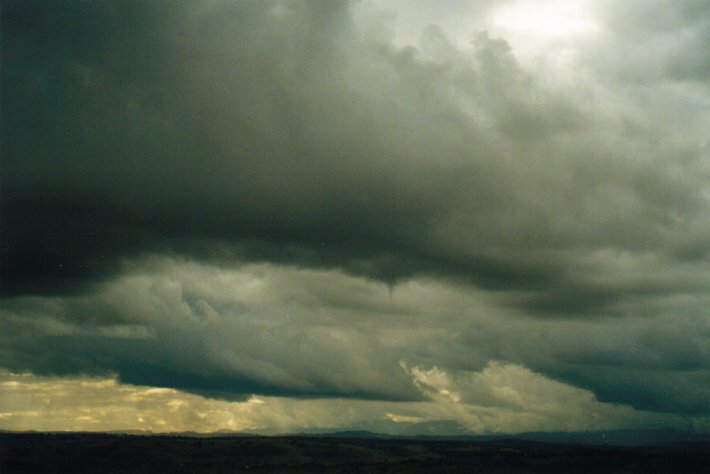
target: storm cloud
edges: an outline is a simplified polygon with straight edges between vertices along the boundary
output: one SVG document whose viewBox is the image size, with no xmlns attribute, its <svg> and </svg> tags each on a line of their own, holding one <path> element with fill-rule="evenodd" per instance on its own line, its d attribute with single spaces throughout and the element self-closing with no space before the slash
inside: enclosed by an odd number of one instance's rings
<svg viewBox="0 0 710 474">
<path fill-rule="evenodd" d="M 0 285 L 1 368 L 45 376 L 117 377 L 126 385 L 167 387 L 238 402 L 258 396 L 424 403 L 432 397 L 426 378 L 445 372 L 465 386 L 472 375 L 507 366 L 511 378 L 529 382 L 529 372 L 589 395 L 594 402 L 699 420 L 710 415 L 710 193 L 710 91 L 707 46 L 710 12 L 704 2 L 647 3 L 518 1 L 408 5 L 401 2 L 291 1 L 182 3 L 2 1 L 2 139 Z M 455 389 L 468 404 L 491 397 L 480 380 L 475 390 Z M 522 24 L 519 17 L 540 18 L 544 25 Z"/>
</svg>

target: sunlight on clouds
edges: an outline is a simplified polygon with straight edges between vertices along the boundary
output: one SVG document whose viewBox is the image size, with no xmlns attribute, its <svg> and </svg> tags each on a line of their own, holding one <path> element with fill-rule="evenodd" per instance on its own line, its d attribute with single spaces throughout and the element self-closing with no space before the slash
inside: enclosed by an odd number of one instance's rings
<svg viewBox="0 0 710 474">
<path fill-rule="evenodd" d="M 440 419 L 453 419 L 473 432 L 515 432 L 544 430 L 575 431 L 600 430 L 632 425 L 646 427 L 661 423 L 682 424 L 688 421 L 672 415 L 662 415 L 634 410 L 628 406 L 599 402 L 591 392 L 558 382 L 519 365 L 491 361 L 483 370 L 476 372 L 466 371 L 451 373 L 436 367 L 425 369 L 417 366 L 409 367 L 403 363 L 402 367 L 412 378 L 415 384 L 432 403 L 429 419 L 434 411 Z M 697 419 L 696 423 L 707 425 L 708 419 Z"/>
<path fill-rule="evenodd" d="M 403 415 L 399 415 L 392 413 L 386 413 L 385 415 L 387 419 L 392 421 L 396 423 L 418 423 L 424 421 L 421 417 L 409 416 Z"/>
<path fill-rule="evenodd" d="M 542 1 L 518 0 L 504 3 L 500 7 L 491 9 L 488 13 L 487 26 L 492 35 L 504 38 L 511 46 L 514 55 L 524 69 L 532 71 L 538 81 L 559 86 L 573 79 L 570 84 L 577 84 L 580 80 L 589 81 L 579 66 L 578 55 L 584 48 L 585 42 L 596 37 L 603 30 L 603 26 L 596 18 L 591 4 L 585 0 L 550 0 Z"/>
<path fill-rule="evenodd" d="M 424 394 L 433 400 L 441 400 L 441 401 L 458 403 L 461 399 L 460 395 L 452 389 L 453 381 L 450 376 L 446 372 L 435 367 L 428 370 L 423 369 L 417 366 L 408 369 L 406 364 L 402 363 L 403 369 L 411 375 L 414 383 Z"/>
<path fill-rule="evenodd" d="M 0 404 L 7 410 L 0 414 L 0 428 L 13 430 L 84 431 L 143 430 L 157 432 L 193 431 L 208 432 L 221 429 L 242 430 L 256 427 L 250 420 L 249 414 L 253 406 L 264 403 L 256 399 L 236 403 L 209 399 L 167 388 L 145 387 L 122 384 L 115 379 L 46 377 L 27 374 L 14 374 L 7 372 L 0 374 Z"/>
<path fill-rule="evenodd" d="M 566 1 L 555 1 L 541 2 L 519 1 L 505 6 L 495 12 L 493 16 L 494 24 L 512 30 L 520 31 L 532 36 L 546 38 L 559 38 L 595 32 L 599 29 L 598 25 L 584 12 L 582 2 Z"/>
<path fill-rule="evenodd" d="M 82 366 L 74 372 L 94 375 L 117 372 L 125 384 L 149 384 L 147 377 L 130 369 L 137 363 L 149 363 L 150 375 L 177 389 L 188 386 L 206 393 L 219 390 L 239 396 L 274 387 L 301 397 L 341 396 L 393 400 L 427 399 L 413 412 L 400 412 L 401 405 L 379 412 L 382 420 L 387 412 L 408 416 L 421 416 L 422 406 L 434 410 L 426 419 L 470 419 L 469 429 L 481 430 L 498 425 L 502 412 L 514 420 L 534 411 L 541 420 L 556 412 L 577 413 L 581 400 L 593 404 L 592 392 L 572 388 L 579 378 L 594 372 L 600 352 L 605 359 L 630 361 L 630 366 L 597 383 L 615 385 L 631 393 L 656 394 L 674 408 L 684 399 L 689 409 L 707 402 L 702 373 L 690 376 L 682 368 L 703 360 L 703 339 L 708 321 L 698 309 L 705 301 L 692 294 L 629 299 L 610 305 L 610 311 L 636 316 L 617 320 L 601 319 L 531 319 L 510 308 L 509 300 L 535 300 L 536 293 L 491 292 L 421 277 L 396 284 L 391 299 L 386 284 L 332 270 L 317 270 L 268 264 L 245 264 L 235 268 L 216 267 L 188 260 L 157 258 L 134 262 L 121 277 L 98 284 L 90 297 L 55 299 L 28 298 L 0 310 L 0 323 L 20 334 L 33 335 L 46 351 L 19 351 L 8 338 L 6 347 L 23 360 L 42 364 L 51 353 L 58 363 L 40 370 L 46 373 L 65 373 L 64 360 L 116 360 L 109 366 Z M 615 287 L 664 286 L 663 277 L 694 284 L 692 272 L 653 272 L 662 262 L 637 255 L 598 251 L 585 261 L 584 278 L 596 289 L 612 283 Z M 191 423 L 175 424 L 169 413 L 193 413 L 192 400 L 146 389 L 125 391 L 123 404 L 150 406 L 165 396 L 166 423 L 178 430 Z M 666 357 L 678 365 L 663 369 L 655 379 L 634 371 L 634 364 L 645 364 L 656 356 L 661 345 Z M 164 373 L 193 374 L 197 368 L 215 376 L 191 385 L 179 377 L 166 381 Z M 55 327 L 69 322 L 80 343 L 76 345 Z M 235 418 L 229 429 L 242 429 L 246 426 L 272 426 L 272 422 L 245 424 L 245 418 Z M 285 429 L 302 425 L 292 416 L 283 416 L 276 425 Z M 673 391 L 659 391 L 656 380 L 679 380 Z M 276 402 L 294 406 L 292 399 L 271 399 L 262 414 L 273 413 Z M 51 382 L 33 388 L 51 404 Z M 487 417 L 485 422 L 466 413 L 471 404 Z M 153 345 L 161 347 L 162 359 L 156 366 Z M 682 325 L 671 308 L 684 308 Z M 98 381 L 88 379 L 86 390 L 96 389 Z M 324 405 L 315 402 L 308 408 L 332 406 L 332 400 Z M 328 425 L 326 417 L 308 424 Z M 542 374 L 561 376 L 557 383 Z M 594 273 L 597 266 L 608 271 Z M 511 430 L 520 426 L 511 420 Z M 681 343 L 697 339 L 697 344 Z"/>
<path fill-rule="evenodd" d="M 683 422 L 673 416 L 636 411 L 627 406 L 600 403 L 590 392 L 557 382 L 517 365 L 492 362 L 481 371 L 453 373 L 434 367 L 429 369 L 401 364 L 426 399 L 420 402 L 394 402 L 336 398 L 302 399 L 286 397 L 251 397 L 241 403 L 206 398 L 172 389 L 123 384 L 114 379 L 48 377 L 0 372 L 0 429 L 14 430 L 75 431 L 105 431 L 140 430 L 156 432 L 213 432 L 221 430 L 278 433 L 334 429 L 366 429 L 393 434 L 407 434 L 406 430 L 426 422 L 445 422 L 443 434 L 454 425 L 475 433 L 594 430 L 633 426 L 653 426 L 661 423 L 678 425 Z M 707 420 L 700 419 L 695 422 L 707 424 Z"/>
<path fill-rule="evenodd" d="M 570 73 L 569 68 L 574 62 L 581 43 L 603 32 L 604 28 L 594 4 L 588 0 L 521 0 L 473 2 L 460 0 L 447 2 L 364 0 L 355 9 L 357 24 L 367 32 L 368 37 L 374 36 L 367 28 L 374 24 L 385 23 L 390 36 L 382 38 L 401 48 L 414 48 L 419 55 L 430 49 L 423 46 L 433 30 L 448 44 L 449 50 L 460 53 L 469 51 L 477 36 L 486 32 L 491 38 L 503 40 L 512 47 L 512 53 L 525 69 L 531 69 L 542 75 L 561 75 Z"/>
</svg>

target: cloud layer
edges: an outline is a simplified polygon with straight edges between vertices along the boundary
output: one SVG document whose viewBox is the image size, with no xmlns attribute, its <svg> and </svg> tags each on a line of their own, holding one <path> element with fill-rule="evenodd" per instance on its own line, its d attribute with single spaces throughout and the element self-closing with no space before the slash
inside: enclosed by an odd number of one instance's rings
<svg viewBox="0 0 710 474">
<path fill-rule="evenodd" d="M 709 323 L 706 317 L 692 313 L 697 301 L 667 300 L 623 318 L 589 319 L 539 319 L 509 308 L 506 295 L 423 279 L 413 279 L 390 290 L 385 284 L 331 270 L 318 270 L 258 264 L 225 269 L 193 262 L 156 257 L 124 270 L 121 277 L 98 286 L 92 294 L 73 297 L 24 297 L 6 301 L 0 314 L 4 363 L 15 370 L 30 370 L 47 374 L 118 374 L 125 383 L 171 387 L 223 398 L 247 398 L 254 393 L 285 396 L 338 397 L 415 401 L 424 399 L 415 371 L 401 370 L 403 366 L 468 371 L 480 371 L 493 359 L 518 364 L 596 393 L 602 401 L 627 404 L 639 409 L 700 415 L 710 411 L 707 373 Z M 664 311 L 668 304 L 677 309 L 686 306 L 686 314 Z"/>
<path fill-rule="evenodd" d="M 710 193 L 710 105 L 709 12 L 706 2 L 690 0 L 650 6 L 645 3 L 523 1 L 453 2 L 437 5 L 368 1 L 248 1 L 177 5 L 170 3 L 4 1 L 2 19 L 0 290 L 0 365 L 10 370 L 69 376 L 117 374 L 122 383 L 173 388 L 215 397 L 249 401 L 251 394 L 420 403 L 438 390 L 426 380 L 439 374 L 514 372 L 520 381 L 532 374 L 593 397 L 589 403 L 618 403 L 634 409 L 696 417 L 710 414 Z M 466 404 L 493 396 L 481 389 L 457 391 Z M 529 405 L 539 389 L 530 386 L 518 394 Z"/>
<path fill-rule="evenodd" d="M 600 403 L 589 392 L 554 382 L 520 366 L 492 363 L 480 372 L 463 374 L 457 379 L 438 369 L 425 370 L 415 367 L 407 370 L 427 398 L 420 402 L 395 402 L 337 399 L 298 399 L 283 397 L 252 397 L 245 401 L 231 402 L 205 398 L 171 389 L 120 384 L 114 379 L 44 377 L 4 373 L 0 375 L 0 397 L 4 410 L 0 415 L 0 428 L 13 430 L 90 431 L 139 430 L 157 432 L 196 432 L 240 431 L 271 434 L 329 430 L 368 429 L 395 435 L 429 434 L 438 435 L 469 433 L 510 433 L 532 431 L 581 431 L 669 426 L 685 429 L 707 429 L 708 419 L 685 420 L 679 417 L 636 411 L 627 407 Z"/>
</svg>

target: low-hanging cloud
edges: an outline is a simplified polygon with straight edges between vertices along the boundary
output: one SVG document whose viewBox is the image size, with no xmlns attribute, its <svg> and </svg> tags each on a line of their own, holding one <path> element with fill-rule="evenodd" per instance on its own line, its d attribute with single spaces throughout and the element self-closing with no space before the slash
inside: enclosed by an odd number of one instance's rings
<svg viewBox="0 0 710 474">
<path fill-rule="evenodd" d="M 384 284 L 332 270 L 317 270 L 269 264 L 246 264 L 236 268 L 221 268 L 188 261 L 155 257 L 126 268 L 121 276 L 96 287 L 93 294 L 69 297 L 24 297 L 5 302 L 0 312 L 3 365 L 10 370 L 49 374 L 117 374 L 124 383 L 172 387 L 214 397 L 241 399 L 256 394 L 316 397 L 343 397 L 405 401 L 423 400 L 429 393 L 414 369 L 401 370 L 403 362 L 408 367 L 438 367 L 444 371 L 479 371 L 493 359 L 527 367 L 560 381 L 592 391 L 603 402 L 623 403 L 639 409 L 700 415 L 708 412 L 708 320 L 701 314 L 708 301 L 657 299 L 623 318 L 557 320 L 532 318 L 511 311 L 506 296 L 497 291 L 472 291 L 467 285 L 455 286 L 429 279 L 414 279 L 391 290 Z M 668 306 L 685 309 L 683 316 L 667 310 Z"/>
</svg>

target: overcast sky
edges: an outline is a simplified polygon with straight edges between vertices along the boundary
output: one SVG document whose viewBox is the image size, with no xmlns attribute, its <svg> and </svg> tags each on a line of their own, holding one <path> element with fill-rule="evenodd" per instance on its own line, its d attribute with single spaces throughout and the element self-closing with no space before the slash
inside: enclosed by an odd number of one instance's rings
<svg viewBox="0 0 710 474">
<path fill-rule="evenodd" d="M 710 431 L 710 4 L 705 0 L 500 0 L 222 1 L 186 2 L 1 0 L 0 429 L 148 429 L 156 431 L 367 429 L 398 434 L 430 429 L 442 434 L 670 427 Z"/>
</svg>

